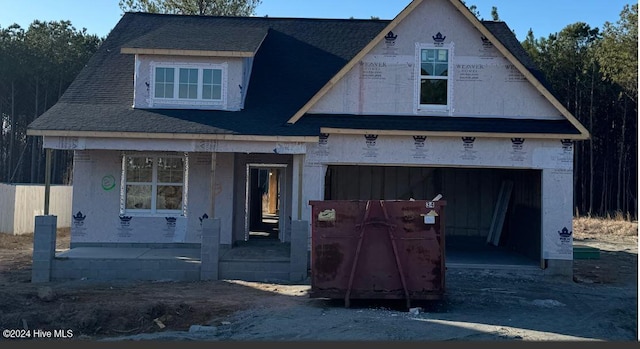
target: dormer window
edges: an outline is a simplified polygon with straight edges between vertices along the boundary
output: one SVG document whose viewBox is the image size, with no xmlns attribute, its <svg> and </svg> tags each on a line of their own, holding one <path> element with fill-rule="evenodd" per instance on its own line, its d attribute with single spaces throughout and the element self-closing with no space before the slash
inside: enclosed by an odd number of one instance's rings
<svg viewBox="0 0 640 349">
<path fill-rule="evenodd" d="M 217 100 L 221 99 L 222 91 L 222 70 L 218 69 L 203 69 L 203 82 L 202 99 L 208 99 Z"/>
<path fill-rule="evenodd" d="M 174 98 L 174 68 L 169 68 L 157 67 L 155 77 L 155 92 L 154 94 L 155 98 Z"/>
<path fill-rule="evenodd" d="M 226 107 L 226 93 L 227 68 L 226 64 L 181 64 L 156 62 L 151 65 L 152 91 L 150 91 L 151 105 L 158 107 L 183 106 L 187 105 L 198 106 L 215 106 Z"/>
<path fill-rule="evenodd" d="M 179 68 L 179 81 L 178 98 L 183 99 L 198 99 L 198 81 L 199 69 L 183 68 Z"/>
</svg>

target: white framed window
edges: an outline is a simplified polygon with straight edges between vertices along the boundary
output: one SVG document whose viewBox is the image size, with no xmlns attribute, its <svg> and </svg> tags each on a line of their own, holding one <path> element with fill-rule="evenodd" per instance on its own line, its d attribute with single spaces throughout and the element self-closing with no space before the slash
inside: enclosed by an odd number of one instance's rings
<svg viewBox="0 0 640 349">
<path fill-rule="evenodd" d="M 120 214 L 181 215 L 186 215 L 186 198 L 188 171 L 188 156 L 184 155 L 155 155 L 133 154 L 122 154 L 122 178 Z"/>
<path fill-rule="evenodd" d="M 154 96 L 157 98 L 173 98 L 174 94 L 174 68 L 167 68 L 159 67 L 156 68 L 155 81 L 155 91 Z"/>
<path fill-rule="evenodd" d="M 178 99 L 198 99 L 199 69 L 191 68 L 179 68 L 178 93 Z M 155 68 L 158 69 L 163 69 L 161 68 Z"/>
<path fill-rule="evenodd" d="M 190 63 L 180 64 L 169 62 L 154 62 L 150 64 L 151 89 L 150 93 L 151 99 L 151 106 L 189 105 L 196 106 L 217 106 L 226 108 L 227 63 L 220 64 Z"/>
<path fill-rule="evenodd" d="M 222 99 L 222 71 L 218 69 L 203 69 L 203 78 L 202 97 L 203 99 L 220 100 Z"/>
<path fill-rule="evenodd" d="M 417 112 L 426 111 L 430 111 L 447 112 L 451 111 L 453 73 L 452 66 L 453 44 L 416 44 L 416 75 L 415 106 Z"/>
</svg>

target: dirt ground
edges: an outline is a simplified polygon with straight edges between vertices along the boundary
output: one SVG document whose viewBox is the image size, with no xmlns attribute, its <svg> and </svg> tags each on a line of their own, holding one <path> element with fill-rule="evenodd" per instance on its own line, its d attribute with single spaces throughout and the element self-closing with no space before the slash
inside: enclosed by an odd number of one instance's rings
<svg viewBox="0 0 640 349">
<path fill-rule="evenodd" d="M 83 281 L 31 284 L 31 268 L 32 236 L 0 235 L 0 329 L 4 330 L 0 341 L 12 340 L 29 341 L 34 338 L 12 339 L 3 334 L 8 329 L 72 330 L 65 340 L 108 341 L 139 340 L 174 341 L 500 341 L 638 341 L 638 256 L 637 223 L 623 222 L 624 229 L 611 228 L 611 224 L 576 221 L 573 243 L 600 248 L 600 259 L 574 260 L 574 281 L 511 272 L 486 270 L 446 270 L 446 288 L 444 300 L 413 302 L 410 310 L 405 309 L 403 301 L 352 301 L 351 308 L 345 308 L 343 301 L 309 298 L 309 284 L 273 284 L 235 281 L 185 282 L 98 283 Z M 60 231 L 57 242 L 60 249 L 68 248 L 69 231 Z"/>
</svg>

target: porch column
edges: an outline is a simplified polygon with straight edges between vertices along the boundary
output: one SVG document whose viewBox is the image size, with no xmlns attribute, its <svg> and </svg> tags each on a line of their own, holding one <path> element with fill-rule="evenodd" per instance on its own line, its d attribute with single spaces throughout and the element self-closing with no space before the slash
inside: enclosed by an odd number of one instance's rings
<svg viewBox="0 0 640 349">
<path fill-rule="evenodd" d="M 45 173 L 45 182 L 44 205 L 44 216 L 49 215 L 50 199 L 50 195 L 51 173 L 51 158 L 52 148 L 46 148 L 46 152 Z"/>
</svg>

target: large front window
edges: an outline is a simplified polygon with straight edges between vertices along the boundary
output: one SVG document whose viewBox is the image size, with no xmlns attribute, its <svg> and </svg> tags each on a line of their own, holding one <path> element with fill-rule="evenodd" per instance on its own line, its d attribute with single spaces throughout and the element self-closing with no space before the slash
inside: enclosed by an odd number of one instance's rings
<svg viewBox="0 0 640 349">
<path fill-rule="evenodd" d="M 138 213 L 179 214 L 183 212 L 186 182 L 186 157 L 174 156 L 140 156 L 126 155 L 123 159 L 123 176 L 124 180 L 123 205 L 124 213 Z"/>
</svg>

